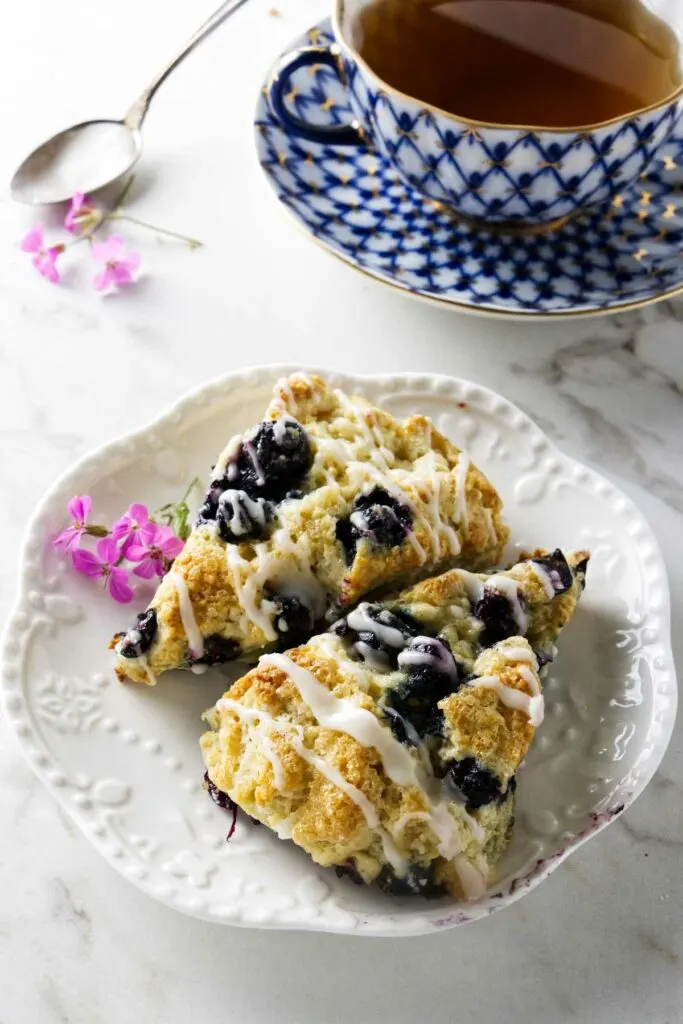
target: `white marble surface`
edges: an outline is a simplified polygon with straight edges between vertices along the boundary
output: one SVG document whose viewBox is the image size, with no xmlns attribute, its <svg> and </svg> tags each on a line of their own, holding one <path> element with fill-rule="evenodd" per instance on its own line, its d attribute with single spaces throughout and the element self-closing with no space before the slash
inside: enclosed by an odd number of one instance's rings
<svg viewBox="0 0 683 1024">
<path fill-rule="evenodd" d="M 250 117 L 262 73 L 286 41 L 325 12 L 318 0 L 253 0 L 168 81 L 144 126 L 146 153 L 131 203 L 135 215 L 202 238 L 206 247 L 193 253 L 131 229 L 148 275 L 133 292 L 102 301 L 76 273 L 57 289 L 37 278 L 13 242 L 26 230 L 31 214 L 5 200 L 0 205 L 0 524 L 6 553 L 0 565 L 0 619 L 9 611 L 16 574 L 16 553 L 25 519 L 44 486 L 86 450 L 146 420 L 182 392 L 206 378 L 249 363 L 301 360 L 352 371 L 427 370 L 462 375 L 496 388 L 528 410 L 563 448 L 605 471 L 630 493 L 648 515 L 664 549 L 672 584 L 676 654 L 683 661 L 680 627 L 683 602 L 683 301 L 616 318 L 531 326 L 468 318 L 413 302 L 339 264 L 297 232 L 280 213 L 259 174 L 251 145 Z M 354 1021 L 506 1022 L 523 1024 L 677 1024 L 683 1003 L 681 858 L 683 854 L 683 724 L 654 782 L 633 808 L 522 902 L 480 924 L 436 937 L 394 941 L 230 930 L 183 918 L 143 897 L 99 859 L 25 766 L 7 729 L 0 723 L 0 1018 L 1 1024 L 119 1024 L 130 1021 L 236 1020 L 255 1024 Z M 211 5 L 153 0 L 121 0 L 115 5 L 39 0 L 5 10 L 0 69 L 0 181 L 6 182 L 24 150 L 57 126 L 87 116 L 117 116 Z"/>
</svg>

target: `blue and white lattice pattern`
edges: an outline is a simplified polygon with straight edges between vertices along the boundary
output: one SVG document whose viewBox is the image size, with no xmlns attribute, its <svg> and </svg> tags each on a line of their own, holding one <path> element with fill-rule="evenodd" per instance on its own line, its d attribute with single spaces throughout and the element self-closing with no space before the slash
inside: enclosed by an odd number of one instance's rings
<svg viewBox="0 0 683 1024">
<path fill-rule="evenodd" d="M 500 235 L 456 220 L 443 206 L 410 189 L 381 152 L 365 147 L 338 147 L 300 139 L 279 125 L 262 94 L 256 112 L 257 148 L 260 161 L 281 202 L 330 250 L 353 265 L 403 289 L 463 307 L 514 314 L 568 314 L 612 309 L 650 301 L 683 288 L 683 137 L 679 135 L 659 149 L 646 175 L 611 199 L 604 207 L 576 217 L 560 229 L 541 236 Z M 319 64 L 294 73 L 287 101 L 295 115 L 317 124 L 342 124 L 352 119 L 348 96 L 331 68 Z M 323 23 L 294 45 L 323 44 L 332 40 L 328 22 Z M 451 141 L 459 153 L 468 151 L 469 137 L 445 139 L 441 159 L 450 158 Z"/>
</svg>

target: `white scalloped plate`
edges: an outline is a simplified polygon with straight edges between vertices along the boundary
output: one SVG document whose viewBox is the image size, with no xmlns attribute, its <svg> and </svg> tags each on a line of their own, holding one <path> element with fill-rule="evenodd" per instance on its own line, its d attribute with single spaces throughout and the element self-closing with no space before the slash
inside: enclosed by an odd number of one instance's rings
<svg viewBox="0 0 683 1024">
<path fill-rule="evenodd" d="M 459 445 L 467 448 L 501 492 L 515 544 L 591 548 L 587 590 L 546 682 L 547 714 L 520 778 L 515 835 L 488 895 L 475 904 L 392 898 L 340 879 L 313 864 L 301 852 L 241 818 L 232 841 L 226 845 L 227 814 L 211 802 L 201 785 L 203 769 L 197 743 L 202 727 L 199 715 L 226 687 L 217 669 L 200 678 L 173 672 L 155 689 L 119 685 L 114 678 L 106 645 L 111 634 L 132 618 L 133 609 L 116 607 L 89 581 L 69 571 L 49 542 L 64 521 L 65 503 L 75 493 L 91 493 L 97 510 L 110 522 L 134 499 L 155 507 L 176 497 L 189 477 L 204 473 L 229 436 L 259 419 L 276 378 L 299 367 L 269 367 L 234 373 L 187 396 L 152 424 L 85 457 L 54 485 L 29 523 L 24 544 L 19 595 L 2 644 L 2 688 L 6 712 L 28 762 L 102 855 L 135 885 L 166 904 L 191 915 L 231 924 L 378 935 L 413 935 L 459 925 L 497 911 L 535 887 L 579 845 L 598 832 L 642 791 L 660 763 L 673 729 L 677 688 L 670 646 L 668 585 L 662 559 L 647 523 L 630 500 L 594 472 L 561 454 L 521 411 L 491 391 L 465 381 L 431 375 L 352 377 L 319 370 L 332 384 L 363 395 L 401 416 L 422 411 Z"/>
</svg>

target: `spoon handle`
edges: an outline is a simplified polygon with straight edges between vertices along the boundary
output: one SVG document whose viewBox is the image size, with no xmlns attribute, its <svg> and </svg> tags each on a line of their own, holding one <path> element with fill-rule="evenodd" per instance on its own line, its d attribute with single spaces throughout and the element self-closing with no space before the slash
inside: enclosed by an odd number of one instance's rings
<svg viewBox="0 0 683 1024">
<path fill-rule="evenodd" d="M 201 25 L 185 45 L 157 75 L 150 84 L 129 109 L 124 118 L 124 122 L 130 129 L 138 129 L 143 121 L 153 97 L 160 86 L 170 74 L 200 42 L 222 23 L 229 16 L 246 2 L 246 0 L 226 0 L 222 5 Z"/>
</svg>

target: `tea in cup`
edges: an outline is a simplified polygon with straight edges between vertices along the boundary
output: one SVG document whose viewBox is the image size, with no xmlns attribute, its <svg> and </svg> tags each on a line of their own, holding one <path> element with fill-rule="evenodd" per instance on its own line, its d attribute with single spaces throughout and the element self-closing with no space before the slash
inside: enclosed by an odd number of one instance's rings
<svg viewBox="0 0 683 1024">
<path fill-rule="evenodd" d="M 293 133 L 323 144 L 375 146 L 395 167 L 404 183 L 459 215 L 500 227 L 549 228 L 588 207 L 604 204 L 638 178 L 671 133 L 683 109 L 683 71 L 679 33 L 683 26 L 683 0 L 517 0 L 338 0 L 332 21 L 336 43 L 329 47 L 305 47 L 280 62 L 268 93 L 273 114 Z M 332 66 L 345 82 L 356 120 L 349 125 L 321 126 L 304 121 L 289 110 L 284 97 L 297 68 L 323 63 Z"/>
</svg>

